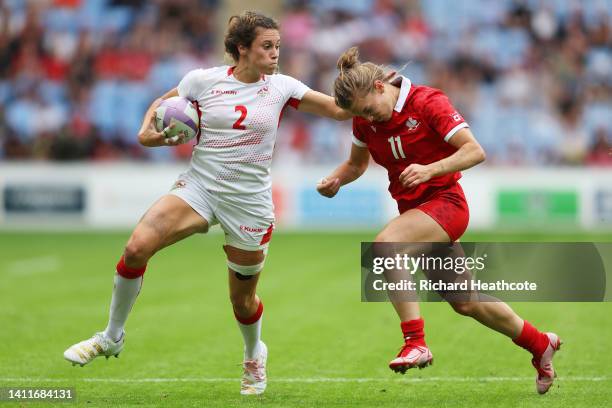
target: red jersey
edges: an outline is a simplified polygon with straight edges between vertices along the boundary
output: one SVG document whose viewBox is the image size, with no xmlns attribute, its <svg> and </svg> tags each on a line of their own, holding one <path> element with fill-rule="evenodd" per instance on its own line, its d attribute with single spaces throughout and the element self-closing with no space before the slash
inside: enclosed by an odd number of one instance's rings
<svg viewBox="0 0 612 408">
<path fill-rule="evenodd" d="M 406 188 L 399 182 L 399 176 L 406 167 L 414 163 L 424 165 L 444 159 L 458 150 L 447 142 L 459 130 L 469 126 L 455 109 L 446 95 L 439 90 L 429 87 L 412 85 L 409 79 L 402 77 L 399 97 L 390 120 L 385 122 L 370 122 L 360 117 L 353 118 L 353 143 L 361 147 L 367 147 L 375 162 L 387 169 L 390 183 L 389 191 L 395 200 L 418 200 L 430 187 L 451 186 L 461 177 L 460 171 L 433 178 L 413 188 Z"/>
</svg>

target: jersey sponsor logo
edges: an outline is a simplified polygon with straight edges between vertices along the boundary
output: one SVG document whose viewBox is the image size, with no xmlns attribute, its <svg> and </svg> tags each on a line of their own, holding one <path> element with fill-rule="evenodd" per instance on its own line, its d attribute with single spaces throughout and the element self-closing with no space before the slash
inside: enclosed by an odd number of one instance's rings
<svg viewBox="0 0 612 408">
<path fill-rule="evenodd" d="M 209 92 L 213 95 L 221 95 L 226 94 L 233 95 L 237 95 L 238 91 L 234 90 L 225 90 L 217 89 L 213 89 Z"/>
<path fill-rule="evenodd" d="M 251 227 L 243 225 L 240 225 L 240 230 L 252 233 L 261 233 L 265 231 L 265 229 L 261 228 Z"/>
<path fill-rule="evenodd" d="M 458 122 L 462 120 L 462 119 L 461 115 L 457 112 L 453 112 L 450 116 L 452 117 L 455 122 Z"/>
<path fill-rule="evenodd" d="M 269 94 L 269 91 L 268 86 L 265 86 L 258 90 L 257 95 L 263 97 Z"/>
<path fill-rule="evenodd" d="M 420 124 L 420 122 L 416 119 L 412 117 L 409 117 L 405 124 L 406 124 L 407 127 L 409 131 L 417 129 Z"/>
</svg>

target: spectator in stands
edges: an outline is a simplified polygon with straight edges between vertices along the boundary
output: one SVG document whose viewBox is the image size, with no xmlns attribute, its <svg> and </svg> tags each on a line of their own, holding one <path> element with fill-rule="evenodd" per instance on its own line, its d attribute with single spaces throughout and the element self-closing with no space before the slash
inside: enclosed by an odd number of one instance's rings
<svg viewBox="0 0 612 408">
<path fill-rule="evenodd" d="M 593 163 L 593 146 L 603 146 L 599 129 L 612 115 L 611 4 L 602 2 L 563 2 L 546 0 L 541 2 L 472 0 L 448 9 L 446 0 L 413 0 L 400 3 L 388 0 L 283 0 L 286 12 L 281 21 L 285 49 L 280 66 L 283 72 L 301 78 L 312 87 L 331 92 L 337 53 L 350 46 L 359 45 L 364 58 L 404 69 L 417 82 L 445 89 L 478 132 L 483 146 L 490 152 L 487 164 L 548 165 Z M 205 65 L 214 54 L 216 13 L 220 6 L 217 0 L 171 0 L 155 2 L 121 0 L 30 2 L 0 1 L 0 109 L 6 113 L 1 128 L 10 128 L 12 134 L 3 136 L 1 158 L 33 158 L 31 142 L 41 136 L 31 125 L 15 126 L 15 117 L 32 111 L 32 97 L 45 105 L 58 123 L 45 139 L 61 138 L 60 146 L 72 141 L 80 146 L 85 138 L 90 149 L 77 148 L 78 154 L 60 154 L 64 158 L 140 158 L 146 155 L 151 160 L 186 160 L 189 156 L 189 145 L 167 154 L 145 152 L 138 147 L 131 116 L 140 117 L 146 107 L 141 104 L 179 80 L 188 70 Z M 340 160 L 333 151 L 321 156 L 317 152 L 345 144 L 348 128 L 329 139 L 325 125 L 315 118 L 304 123 L 295 122 L 298 116 L 287 115 L 284 126 L 289 130 L 298 129 L 299 142 L 284 145 L 298 161 Z M 38 157 L 56 159 L 57 148 L 51 153 L 42 151 L 55 143 L 39 143 Z M 516 123 L 534 123 L 534 127 L 517 131 Z"/>
</svg>

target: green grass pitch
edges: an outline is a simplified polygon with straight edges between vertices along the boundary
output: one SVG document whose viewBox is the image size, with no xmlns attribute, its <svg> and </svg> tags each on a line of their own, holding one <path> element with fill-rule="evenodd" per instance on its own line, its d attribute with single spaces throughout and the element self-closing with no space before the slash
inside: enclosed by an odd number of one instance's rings
<svg viewBox="0 0 612 408">
<path fill-rule="evenodd" d="M 536 395 L 530 356 L 506 338 L 483 327 L 471 319 L 457 315 L 445 304 L 422 304 L 427 339 L 435 357 L 435 365 L 424 370 L 411 370 L 404 376 L 392 373 L 386 366 L 402 343 L 398 320 L 389 304 L 360 303 L 359 242 L 372 239 L 374 231 L 329 234 L 276 232 L 258 291 L 265 304 L 263 338 L 270 350 L 268 391 L 261 397 L 240 397 L 242 342 L 227 295 L 227 278 L 220 234 L 192 237 L 157 254 L 149 264 L 142 291 L 128 323 L 126 348 L 119 359 L 98 359 L 85 367 L 73 367 L 62 357 L 63 349 L 105 327 L 115 264 L 129 233 L 125 232 L 34 233 L 0 232 L 0 387 L 75 387 L 77 404 L 54 404 L 61 406 L 105 407 L 116 406 L 215 407 L 525 407 L 603 407 L 612 406 L 612 356 L 609 351 L 612 335 L 612 303 L 513 303 L 514 309 L 541 329 L 558 331 L 565 343 L 554 362 L 560 377 L 546 396 Z M 550 236 L 538 235 L 468 234 L 464 240 L 558 240 L 612 241 L 612 235 L 571 234 Z M 0 403 L 0 405 L 53 407 L 53 403 Z"/>
</svg>

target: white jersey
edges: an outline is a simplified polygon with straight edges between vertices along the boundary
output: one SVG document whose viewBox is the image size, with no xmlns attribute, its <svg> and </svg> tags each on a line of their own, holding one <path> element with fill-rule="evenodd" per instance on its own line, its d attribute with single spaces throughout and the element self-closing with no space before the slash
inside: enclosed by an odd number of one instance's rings
<svg viewBox="0 0 612 408">
<path fill-rule="evenodd" d="M 265 75 L 257 83 L 244 83 L 237 80 L 232 74 L 233 68 L 228 66 L 205 69 L 198 69 L 188 72 L 178 85 L 178 94 L 198 103 L 201 111 L 200 124 L 201 134 L 198 142 L 194 149 L 190 166 L 190 172 L 199 178 L 203 186 L 210 191 L 226 193 L 254 194 L 271 189 L 271 163 L 279 122 L 284 108 L 288 105 L 296 108 L 306 92 L 310 90 L 306 85 L 291 77 L 279 74 Z"/>
</svg>

